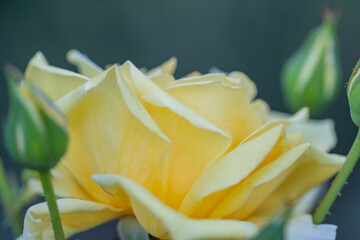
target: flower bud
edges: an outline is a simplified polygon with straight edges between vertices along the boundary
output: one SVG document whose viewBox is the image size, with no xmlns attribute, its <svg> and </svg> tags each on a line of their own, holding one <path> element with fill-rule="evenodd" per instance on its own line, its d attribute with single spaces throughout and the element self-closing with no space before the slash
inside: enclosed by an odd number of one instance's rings
<svg viewBox="0 0 360 240">
<path fill-rule="evenodd" d="M 347 88 L 347 92 L 350 109 L 351 117 L 354 123 L 359 127 L 360 127 L 360 60 L 359 60 L 356 65 L 353 71 L 348 84 Z"/>
<path fill-rule="evenodd" d="M 5 128 L 5 141 L 7 149 L 12 158 L 24 167 L 37 170 L 48 170 L 55 166 L 65 151 L 68 139 L 67 134 L 65 120 L 60 111 L 48 100 L 44 94 L 34 86 L 27 82 L 21 81 L 17 83 L 19 74 L 15 73 L 15 68 L 6 67 L 5 71 L 8 78 L 8 89 L 10 105 Z"/>
<path fill-rule="evenodd" d="M 311 115 L 324 109 L 331 101 L 335 99 L 341 84 L 341 70 L 337 38 L 336 33 L 336 20 L 334 14 L 327 10 L 322 25 L 313 30 L 308 36 L 301 48 L 286 62 L 282 72 L 282 87 L 284 99 L 289 108 L 295 112 L 304 107 L 309 107 Z"/>
</svg>

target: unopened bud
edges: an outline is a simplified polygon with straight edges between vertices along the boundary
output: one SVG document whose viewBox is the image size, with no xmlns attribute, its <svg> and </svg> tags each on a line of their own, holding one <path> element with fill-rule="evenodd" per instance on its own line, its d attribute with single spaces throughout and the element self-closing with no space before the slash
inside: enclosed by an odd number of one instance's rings
<svg viewBox="0 0 360 240">
<path fill-rule="evenodd" d="M 37 170 L 48 170 L 56 165 L 65 151 L 68 139 L 67 135 L 65 119 L 59 110 L 48 100 L 44 94 L 34 86 L 29 83 L 24 81 L 16 82 L 14 78 L 10 77 L 8 80 L 8 89 L 10 105 L 5 128 L 5 141 L 8 152 L 14 160 L 24 167 Z M 15 68 L 5 67 L 6 76 L 19 76 L 13 72 Z"/>
<path fill-rule="evenodd" d="M 295 112 L 304 107 L 309 107 L 311 115 L 324 109 L 337 95 L 341 82 L 341 69 L 336 31 L 336 20 L 333 12 L 327 11 L 322 24 L 310 33 L 301 47 L 286 63 L 283 69 L 282 76 L 282 88 L 285 101 L 291 110 Z"/>
<path fill-rule="evenodd" d="M 359 60 L 354 69 L 349 81 L 347 89 L 348 100 L 349 102 L 351 117 L 354 123 L 359 127 L 360 127 L 360 60 Z"/>
</svg>

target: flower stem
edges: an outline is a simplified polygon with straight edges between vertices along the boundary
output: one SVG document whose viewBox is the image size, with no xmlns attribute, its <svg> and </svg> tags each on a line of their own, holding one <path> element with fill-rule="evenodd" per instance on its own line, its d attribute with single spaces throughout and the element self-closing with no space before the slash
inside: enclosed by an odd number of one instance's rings
<svg viewBox="0 0 360 240">
<path fill-rule="evenodd" d="M 65 238 L 63 230 L 60 216 L 52 184 L 51 179 L 51 173 L 48 169 L 47 171 L 39 171 L 40 178 L 43 188 L 45 197 L 48 207 L 55 237 L 56 240 L 65 240 Z"/>
<path fill-rule="evenodd" d="M 22 219 L 20 213 L 20 209 L 15 209 L 13 205 L 15 198 L 8 181 L 6 173 L 2 163 L 2 160 L 0 158 L 0 191 L 1 201 L 3 205 L 3 208 L 6 213 L 13 233 L 15 237 L 18 237 L 22 232 Z"/>
<path fill-rule="evenodd" d="M 325 218 L 327 214 L 334 202 L 339 192 L 342 188 L 351 172 L 358 160 L 360 155 L 360 131 L 358 131 L 357 135 L 353 144 L 350 150 L 346 160 L 343 166 L 337 175 L 335 179 L 319 206 L 316 210 L 313 217 L 314 224 L 321 224 Z"/>
</svg>

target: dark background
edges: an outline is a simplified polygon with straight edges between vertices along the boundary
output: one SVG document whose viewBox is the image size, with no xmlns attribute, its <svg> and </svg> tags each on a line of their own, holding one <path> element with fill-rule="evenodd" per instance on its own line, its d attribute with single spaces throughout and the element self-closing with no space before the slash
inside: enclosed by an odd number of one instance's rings
<svg viewBox="0 0 360 240">
<path fill-rule="evenodd" d="M 294 1 L 278 0 L 188 1 L 146 1 L 92 1 L 8 1 L 0 0 L 0 63 L 7 61 L 12 63 L 24 70 L 28 61 L 36 51 L 41 50 L 52 65 L 73 69 L 65 60 L 65 54 L 69 49 L 76 48 L 85 53 L 101 66 L 116 62 L 121 63 L 129 59 L 139 66 L 153 67 L 172 56 L 177 56 L 179 65 L 175 76 L 179 77 L 194 70 L 205 72 L 212 66 L 216 66 L 225 71 L 240 70 L 248 74 L 257 85 L 259 92 L 258 97 L 265 99 L 273 109 L 287 111 L 282 101 L 279 83 L 279 74 L 284 61 L 298 48 L 307 33 L 313 28 L 321 23 L 323 8 L 328 5 L 341 11 L 341 18 L 338 27 L 343 75 L 343 87 L 337 100 L 319 118 L 335 118 L 338 137 L 338 144 L 334 152 L 342 154 L 347 154 L 356 133 L 356 129 L 349 116 L 345 86 L 353 67 L 360 56 L 360 1 Z M 339 225 L 338 239 L 360 239 L 360 174 L 358 165 L 350 178 L 349 183 L 342 191 L 342 197 L 338 198 L 326 222 Z M 115 222 L 77 236 L 81 239 L 113 239 L 115 232 Z M 6 112 L 7 100 L 5 80 L 1 71 L 0 84 L 0 113 L 2 120 Z M 0 154 L 5 157 L 5 166 L 9 169 L 19 170 L 5 155 L 1 141 Z M 10 231 L 2 225 L 0 232 L 0 239 L 11 239 Z"/>
</svg>

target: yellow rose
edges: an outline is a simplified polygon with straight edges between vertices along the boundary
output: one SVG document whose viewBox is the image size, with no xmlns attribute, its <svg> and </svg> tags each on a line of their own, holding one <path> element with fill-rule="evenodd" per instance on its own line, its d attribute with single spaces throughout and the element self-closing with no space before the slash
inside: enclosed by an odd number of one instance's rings
<svg viewBox="0 0 360 240">
<path fill-rule="evenodd" d="M 243 73 L 201 75 L 196 72 L 189 77 L 175 81 L 172 75 L 176 66 L 176 59 L 171 59 L 161 66 L 147 72 L 138 70 L 129 60 L 119 67 L 115 65 L 104 71 L 79 52 L 72 49 L 67 56 L 69 61 L 78 67 L 80 74 L 50 66 L 42 54 L 38 52 L 30 62 L 26 72 L 26 79 L 41 88 L 60 108 L 65 114 L 69 125 L 70 139 L 66 154 L 53 172 L 56 194 L 61 198 L 58 202 L 65 233 L 69 236 L 113 219 L 128 215 L 134 215 L 147 232 L 159 238 L 183 240 L 192 239 L 220 239 L 252 237 L 269 218 L 285 204 L 296 199 L 312 187 L 329 179 L 342 165 L 344 157 L 325 153 L 334 143 L 332 122 L 316 122 L 317 127 L 305 123 L 307 116 L 306 111 L 301 111 L 292 118 L 285 119 L 277 114 L 272 117 L 281 119 L 269 121 L 268 107 L 263 100 L 254 100 L 257 93 L 255 84 Z M 25 218 L 24 239 L 53 239 L 46 202 L 30 207 Z M 315 147 L 319 139 L 322 144 L 320 149 Z"/>
</svg>

